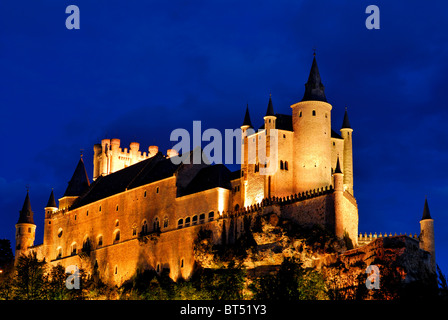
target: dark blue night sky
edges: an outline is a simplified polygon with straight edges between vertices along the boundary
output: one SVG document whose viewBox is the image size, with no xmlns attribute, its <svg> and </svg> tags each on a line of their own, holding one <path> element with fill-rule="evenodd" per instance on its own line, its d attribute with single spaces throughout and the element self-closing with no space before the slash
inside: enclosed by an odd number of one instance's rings
<svg viewBox="0 0 448 320">
<path fill-rule="evenodd" d="M 328 102 L 333 106 L 332 118 L 333 128 L 339 131 L 346 105 L 354 132 L 354 185 L 359 208 L 359 232 L 418 233 L 426 194 L 435 224 L 437 260 L 444 273 L 448 273 L 448 214 L 446 209 L 448 173 L 447 93 L 448 89 L 448 3 L 444 1 L 332 1 L 278 1 L 123 1 L 53 1 L 49 0 L 27 1 L 1 0 L 0 5 L 0 130 L 2 154 L 0 158 L 0 238 L 8 238 L 14 246 L 15 226 L 29 185 L 31 202 L 37 226 L 36 244 L 42 243 L 44 207 L 53 187 L 57 198 L 62 197 L 83 149 L 86 166 L 91 180 L 93 169 L 93 145 L 105 138 L 120 138 L 124 147 L 137 140 L 145 152 L 149 145 L 158 145 L 161 151 L 171 148 L 170 133 L 177 128 L 191 129 L 193 120 L 201 120 L 203 129 L 239 128 L 248 102 L 254 127 L 261 126 L 271 91 L 275 112 L 291 114 L 290 106 L 302 98 L 312 60 L 312 49 L 316 47 L 317 59 Z M 376 4 L 380 10 L 380 30 L 368 30 L 365 26 L 366 6 Z M 80 8 L 80 30 L 67 30 L 65 8 L 73 3 Z"/>
</svg>

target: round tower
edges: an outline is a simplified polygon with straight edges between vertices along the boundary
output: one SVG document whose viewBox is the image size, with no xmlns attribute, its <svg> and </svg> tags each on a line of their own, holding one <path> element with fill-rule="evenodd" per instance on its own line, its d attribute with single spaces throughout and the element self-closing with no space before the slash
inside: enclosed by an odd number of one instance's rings
<svg viewBox="0 0 448 320">
<path fill-rule="evenodd" d="M 321 187 L 328 186 L 331 184 L 331 114 L 332 106 L 327 102 L 324 91 L 324 87 L 321 80 L 315 56 L 314 57 L 308 81 L 305 85 L 305 93 L 303 99 L 299 102 L 291 106 L 294 136 L 294 146 L 293 150 L 294 158 L 294 193 L 301 192 Z"/>
<path fill-rule="evenodd" d="M 58 209 L 54 195 L 54 193 L 52 189 L 49 199 L 45 208 L 44 207 L 45 212 L 44 227 L 44 243 L 43 241 L 44 249 L 44 256 L 51 256 L 52 253 L 50 252 L 53 244 L 52 237 L 53 232 L 52 216 Z"/>
<path fill-rule="evenodd" d="M 22 254 L 26 254 L 29 247 L 34 245 L 36 225 L 34 224 L 33 213 L 31 207 L 29 195 L 29 191 L 28 191 L 21 211 L 20 212 L 19 219 L 16 225 L 16 233 L 15 238 L 16 242 L 15 253 L 15 261 L 17 262 L 18 257 Z"/>
<path fill-rule="evenodd" d="M 354 195 L 353 180 L 353 157 L 352 140 L 352 136 L 353 130 L 350 125 L 347 112 L 347 108 L 346 107 L 343 122 L 341 130 L 341 135 L 344 140 L 343 160 L 344 180 L 344 189 L 353 195 Z"/>
<path fill-rule="evenodd" d="M 264 156 L 267 158 L 264 160 L 260 158 L 260 163 L 266 164 L 266 166 L 262 166 L 262 173 L 265 177 L 265 188 L 264 197 L 271 198 L 273 191 L 272 180 L 272 176 L 278 168 L 278 137 L 274 134 L 271 138 L 271 131 L 276 129 L 276 117 L 274 112 L 271 93 L 270 92 L 268 105 L 266 114 L 264 117 L 264 123 L 266 142 Z M 272 144 L 273 150 L 270 149 Z M 263 152 L 259 153 L 260 156 Z"/>
<path fill-rule="evenodd" d="M 249 154 L 248 141 L 248 134 L 252 133 L 249 131 L 253 131 L 253 127 L 251 121 L 248 107 L 247 103 L 245 115 L 243 123 L 240 128 L 242 132 L 241 135 L 241 180 L 242 178 L 241 185 L 241 198 L 243 201 L 243 205 L 245 206 L 245 199 L 247 191 L 247 175 L 249 168 L 248 162 L 249 158 L 248 152 Z"/>
<path fill-rule="evenodd" d="M 421 230 L 419 238 L 419 245 L 421 249 L 426 251 L 431 254 L 431 264 L 435 271 L 436 267 L 435 260 L 435 251 L 434 228 L 434 221 L 430 215 L 427 199 L 425 199 L 425 203 L 423 213 L 422 219 L 420 221 L 420 230 Z"/>
<path fill-rule="evenodd" d="M 341 170 L 340 165 L 339 157 L 338 156 L 336 166 L 334 174 L 333 173 L 334 179 L 334 200 L 335 222 L 335 235 L 339 238 L 343 238 L 345 230 L 344 225 L 343 196 L 343 191 L 344 193 L 343 184 L 344 175 Z"/>
</svg>

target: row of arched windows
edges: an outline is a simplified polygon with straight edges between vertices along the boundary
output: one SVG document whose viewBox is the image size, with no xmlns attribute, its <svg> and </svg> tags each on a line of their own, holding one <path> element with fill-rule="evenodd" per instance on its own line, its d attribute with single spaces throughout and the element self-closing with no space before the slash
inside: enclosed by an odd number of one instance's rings
<svg viewBox="0 0 448 320">
<path fill-rule="evenodd" d="M 195 215 L 191 217 L 181 218 L 178 221 L 177 227 L 178 229 L 195 225 L 204 223 L 206 222 L 206 215 L 207 214 L 203 213 L 198 216 L 199 215 Z M 208 213 L 208 219 L 207 221 L 213 221 L 214 219 L 214 211 L 212 211 Z"/>
</svg>

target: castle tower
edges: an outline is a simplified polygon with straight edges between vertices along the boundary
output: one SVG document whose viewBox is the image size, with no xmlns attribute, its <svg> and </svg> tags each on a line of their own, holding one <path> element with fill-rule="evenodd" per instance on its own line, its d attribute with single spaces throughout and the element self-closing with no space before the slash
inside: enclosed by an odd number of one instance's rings
<svg viewBox="0 0 448 320">
<path fill-rule="evenodd" d="M 294 180 L 294 192 L 296 193 L 330 185 L 331 181 L 331 114 L 332 106 L 327 102 L 316 61 L 315 54 L 314 56 L 308 80 L 305 86 L 305 92 L 301 101 L 295 104 L 291 105 L 294 136 L 294 146 L 293 150 L 294 160 L 293 172 Z"/>
<path fill-rule="evenodd" d="M 422 219 L 420 221 L 420 230 L 421 230 L 419 238 L 419 244 L 421 249 L 428 251 L 431 255 L 431 264 L 435 271 L 436 267 L 435 260 L 435 250 L 434 227 L 434 221 L 430 215 L 427 199 L 425 201 Z"/>
<path fill-rule="evenodd" d="M 35 225 L 33 217 L 33 212 L 31 208 L 30 200 L 28 191 L 21 211 L 20 212 L 19 219 L 16 225 L 16 234 L 15 238 L 16 242 L 15 255 L 15 260 L 16 262 L 21 253 L 25 254 L 28 248 L 34 245 L 36 225 Z"/>
<path fill-rule="evenodd" d="M 90 182 L 86 170 L 83 160 L 82 155 L 78 163 L 74 173 L 63 196 L 59 201 L 59 209 L 69 208 L 77 198 L 83 194 L 87 190 L 90 185 Z"/>
<path fill-rule="evenodd" d="M 248 137 L 248 129 L 253 129 L 250 117 L 249 111 L 248 104 L 247 105 L 245 115 L 243 123 L 240 127 L 242 131 L 241 152 L 241 176 L 242 182 L 241 184 L 242 188 L 241 193 L 242 199 L 245 199 L 246 194 L 247 190 L 246 191 L 247 185 L 247 176 L 249 168 L 248 161 L 249 158 L 248 153 L 249 152 L 247 135 Z"/>
<path fill-rule="evenodd" d="M 344 187 L 343 188 L 344 175 L 341 170 L 340 165 L 339 157 L 338 157 L 336 166 L 334 174 L 333 173 L 334 179 L 334 199 L 335 221 L 335 235 L 339 238 L 343 238 L 345 229 L 344 228 L 344 220 L 343 201 L 344 201 L 343 197 Z"/>
<path fill-rule="evenodd" d="M 347 112 L 347 108 L 346 107 L 343 122 L 341 130 L 341 135 L 344 140 L 343 162 L 344 178 L 344 190 L 348 191 L 350 194 L 354 195 L 353 178 L 353 161 L 352 136 L 353 130 L 350 125 Z"/>
<path fill-rule="evenodd" d="M 45 208 L 44 207 L 45 212 L 44 227 L 44 252 L 45 256 L 49 256 L 51 254 L 50 251 L 51 250 L 50 245 L 52 241 L 51 237 L 53 233 L 53 226 L 51 222 L 52 216 L 52 214 L 58 210 L 53 190 L 52 189 L 49 199 Z"/>
<path fill-rule="evenodd" d="M 275 115 L 273 107 L 272 97 L 271 93 L 269 96 L 269 100 L 267 109 L 266 114 L 264 117 L 264 127 L 266 131 L 265 138 L 266 136 L 266 142 L 265 151 L 266 163 L 269 159 L 269 164 L 267 164 L 269 169 L 277 168 L 277 157 L 278 149 L 276 154 L 271 154 L 271 148 L 270 150 L 271 142 L 271 138 L 270 131 L 276 128 L 276 121 L 277 117 Z M 272 192 L 272 175 L 276 172 L 268 171 L 269 172 L 265 177 L 265 188 L 264 197 L 271 198 Z M 260 162 L 263 167 L 265 163 L 262 161 Z M 275 163 L 270 162 L 275 160 Z M 273 139 L 277 139 L 274 136 Z M 276 143 L 273 140 L 272 143 Z"/>
</svg>

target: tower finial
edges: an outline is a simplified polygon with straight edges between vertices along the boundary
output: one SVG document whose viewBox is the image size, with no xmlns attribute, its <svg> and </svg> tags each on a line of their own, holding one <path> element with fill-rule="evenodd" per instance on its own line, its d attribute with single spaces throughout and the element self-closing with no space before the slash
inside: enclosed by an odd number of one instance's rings
<svg viewBox="0 0 448 320">
<path fill-rule="evenodd" d="M 84 149 L 81 148 L 80 151 L 80 158 L 83 159 L 83 153 Z"/>
<path fill-rule="evenodd" d="M 317 56 L 316 55 L 316 47 L 314 47 L 312 48 L 313 52 L 313 57 Z"/>
</svg>

